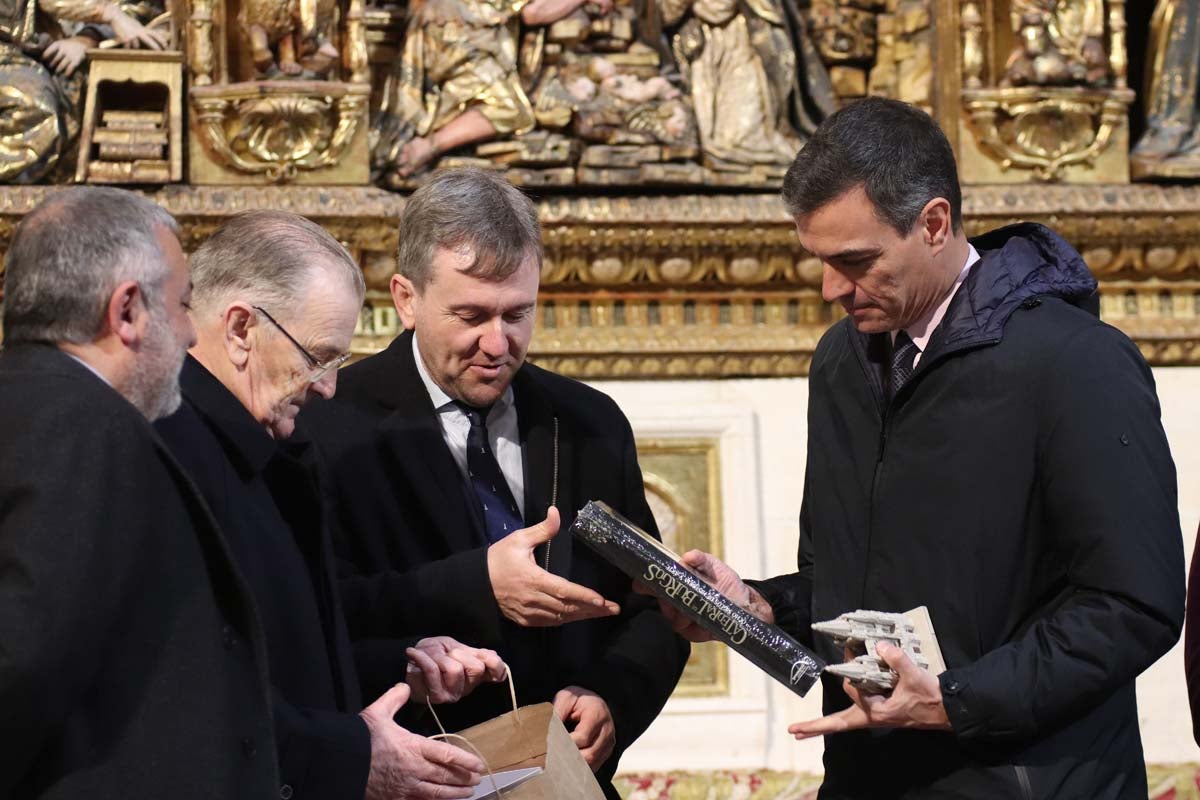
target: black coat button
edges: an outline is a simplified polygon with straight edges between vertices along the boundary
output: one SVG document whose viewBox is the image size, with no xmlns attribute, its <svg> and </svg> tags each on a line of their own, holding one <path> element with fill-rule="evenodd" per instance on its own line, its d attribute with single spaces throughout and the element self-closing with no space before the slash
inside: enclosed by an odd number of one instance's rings
<svg viewBox="0 0 1200 800">
<path fill-rule="evenodd" d="M 280 787 L 279 796 L 282 800 L 291 800 L 294 794 L 293 789 L 289 784 L 284 784 Z"/>
<path fill-rule="evenodd" d="M 250 759 L 256 755 L 257 751 L 256 746 L 253 740 L 249 738 L 244 738 L 242 741 L 242 751 L 245 758 Z"/>
<path fill-rule="evenodd" d="M 226 650 L 232 649 L 235 645 L 237 640 L 233 628 L 229 625 L 224 625 L 222 631 L 222 642 Z"/>
</svg>

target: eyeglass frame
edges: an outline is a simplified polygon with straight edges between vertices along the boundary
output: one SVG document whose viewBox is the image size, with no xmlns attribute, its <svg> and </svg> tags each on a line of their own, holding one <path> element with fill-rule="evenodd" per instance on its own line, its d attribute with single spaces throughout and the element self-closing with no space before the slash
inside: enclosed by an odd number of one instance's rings
<svg viewBox="0 0 1200 800">
<path fill-rule="evenodd" d="M 322 363 L 295 338 L 287 330 L 284 326 L 262 307 L 253 304 L 252 308 L 266 317 L 302 354 L 314 373 L 310 380 L 311 384 L 321 380 L 329 371 L 337 368 L 350 359 L 352 353 L 342 353 L 326 362 Z"/>
</svg>

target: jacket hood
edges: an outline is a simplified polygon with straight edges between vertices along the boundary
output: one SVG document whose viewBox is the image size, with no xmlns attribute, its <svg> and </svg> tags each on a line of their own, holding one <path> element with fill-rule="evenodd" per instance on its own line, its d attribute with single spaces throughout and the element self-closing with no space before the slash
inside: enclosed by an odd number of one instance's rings
<svg viewBox="0 0 1200 800">
<path fill-rule="evenodd" d="M 1099 316 L 1097 283 L 1080 255 L 1069 243 L 1049 228 L 1036 223 L 1020 223 L 994 230 L 971 240 L 982 260 L 972 269 L 960 294 L 951 307 L 943 324 L 943 344 L 948 346 L 1002 338 L 1004 327 L 1014 311 L 1023 304 L 1036 298 L 1054 297 Z"/>
</svg>

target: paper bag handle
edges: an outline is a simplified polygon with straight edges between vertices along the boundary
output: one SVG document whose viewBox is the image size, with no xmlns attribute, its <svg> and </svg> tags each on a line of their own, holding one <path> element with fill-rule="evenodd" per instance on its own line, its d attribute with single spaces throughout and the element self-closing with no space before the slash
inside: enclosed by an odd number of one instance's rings
<svg viewBox="0 0 1200 800">
<path fill-rule="evenodd" d="M 447 733 L 436 713 L 428 695 L 426 695 L 426 705 L 438 728 L 440 733 L 429 738 L 437 740 L 445 740 L 452 739 L 464 743 L 485 765 L 489 778 L 492 782 L 494 791 L 499 799 L 503 797 L 502 791 L 499 787 L 491 767 L 487 760 L 477 748 L 466 738 L 457 734 Z M 505 664 L 506 676 L 510 692 L 510 696 L 516 721 L 520 722 L 515 685 L 510 668 Z"/>
</svg>

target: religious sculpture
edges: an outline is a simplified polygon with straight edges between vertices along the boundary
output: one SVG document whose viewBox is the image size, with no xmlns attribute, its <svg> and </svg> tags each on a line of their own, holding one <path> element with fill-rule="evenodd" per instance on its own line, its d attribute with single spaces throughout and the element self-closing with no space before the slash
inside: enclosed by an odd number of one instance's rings
<svg viewBox="0 0 1200 800">
<path fill-rule="evenodd" d="M 188 20 L 187 59 L 191 79 L 188 148 L 189 180 L 198 184 L 308 183 L 313 184 L 365 184 L 369 176 L 367 115 L 371 89 L 363 0 L 185 0 Z"/>
<path fill-rule="evenodd" d="M 306 72 L 324 78 L 340 54 L 330 39 L 337 7 L 335 0 L 244 0 L 239 13 L 239 22 L 250 43 L 253 63 L 259 76 L 274 77 L 275 73 L 291 76 L 299 76 Z"/>
<path fill-rule="evenodd" d="M 518 68 L 518 32 L 520 24 L 540 27 L 564 19 L 584 6 L 585 0 L 569 0 L 565 4 L 549 0 L 419 0 L 411 6 L 403 55 L 385 90 L 384 106 L 377 116 L 378 143 L 373 154 L 374 166 L 393 184 L 403 181 L 446 151 L 506 134 L 520 134 L 534 129 L 534 113 Z M 612 0 L 598 0 L 587 13 L 601 17 L 612 11 Z"/>
<path fill-rule="evenodd" d="M 1016 40 L 1006 66 L 1001 86 L 1041 85 L 1103 85 L 1109 77 L 1108 56 L 1103 42 L 1105 33 L 1105 12 L 1103 0 L 1014 0 L 1011 7 L 1012 27 Z"/>
<path fill-rule="evenodd" d="M 828 74 L 808 36 L 804 20 L 794 4 L 785 0 L 659 0 L 663 21 L 672 34 L 672 50 L 682 70 L 693 101 L 706 166 L 718 170 L 745 171 L 755 165 L 787 166 L 795 156 L 804 135 L 814 129 L 820 118 L 834 109 L 834 97 Z"/>
<path fill-rule="evenodd" d="M 1160 0 L 1154 11 L 1148 59 L 1146 98 L 1147 110 L 1147 129 L 1132 152 L 1131 161 L 1135 177 L 1200 177 L 1200 0 Z"/>
<path fill-rule="evenodd" d="M 0 0 L 0 183 L 30 183 L 53 176 L 78 134 L 83 75 L 79 68 L 85 60 L 87 49 L 108 38 L 127 46 L 161 49 L 166 42 L 160 32 L 147 29 L 133 14 L 152 16 L 154 10 L 143 6 L 119 6 L 105 0 Z M 63 36 L 62 24 L 75 23 L 86 25 L 72 36 Z"/>
</svg>

